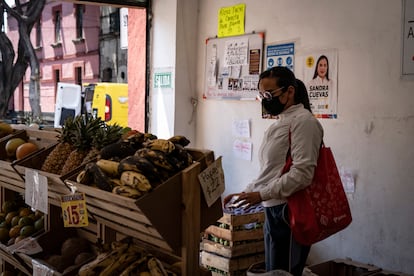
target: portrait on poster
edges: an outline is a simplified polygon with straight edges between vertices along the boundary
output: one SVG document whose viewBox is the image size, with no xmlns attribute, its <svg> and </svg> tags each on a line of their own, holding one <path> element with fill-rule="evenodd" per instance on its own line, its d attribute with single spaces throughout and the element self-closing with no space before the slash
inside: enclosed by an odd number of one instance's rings
<svg viewBox="0 0 414 276">
<path fill-rule="evenodd" d="M 302 63 L 303 73 L 303 81 L 305 84 L 308 91 L 309 98 L 312 111 L 317 118 L 336 119 L 337 117 L 337 101 L 338 97 L 337 82 L 337 65 L 338 63 L 337 52 L 334 48 L 333 50 L 327 50 L 313 51 L 301 57 L 300 59 Z"/>
</svg>

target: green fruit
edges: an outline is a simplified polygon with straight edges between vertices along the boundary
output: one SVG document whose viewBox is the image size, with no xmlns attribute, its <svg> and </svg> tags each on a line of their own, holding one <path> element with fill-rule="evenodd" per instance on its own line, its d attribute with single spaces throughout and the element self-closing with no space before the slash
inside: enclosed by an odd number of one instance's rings
<svg viewBox="0 0 414 276">
<path fill-rule="evenodd" d="M 8 200 L 10 201 L 5 201 L 2 205 L 2 211 L 5 215 L 6 214 L 16 209 L 17 207 L 15 202 Z"/>
<path fill-rule="evenodd" d="M 29 218 L 31 217 L 25 216 L 27 217 L 23 217 L 19 218 L 18 223 L 18 225 L 23 226 L 29 225 L 33 225 L 33 219 Z"/>
<path fill-rule="evenodd" d="M 17 215 L 12 218 L 10 223 L 12 227 L 18 225 L 19 223 L 20 217 Z"/>
<path fill-rule="evenodd" d="M 35 230 L 34 226 L 30 225 L 25 225 L 27 226 L 23 226 L 20 230 L 20 235 L 24 237 L 27 237 L 31 235 L 35 232 Z"/>
<path fill-rule="evenodd" d="M 6 143 L 5 148 L 6 152 L 8 157 L 15 157 L 16 151 L 18 147 L 26 142 L 24 139 L 20 138 L 12 138 Z"/>
<path fill-rule="evenodd" d="M 7 214 L 5 218 L 5 220 L 10 226 L 11 224 L 12 219 L 16 216 L 18 216 L 18 212 L 16 211 L 12 211 L 8 213 Z"/>
<path fill-rule="evenodd" d="M 44 229 L 44 219 L 42 216 L 41 218 L 35 221 L 34 224 L 35 232 L 39 231 Z"/>
</svg>

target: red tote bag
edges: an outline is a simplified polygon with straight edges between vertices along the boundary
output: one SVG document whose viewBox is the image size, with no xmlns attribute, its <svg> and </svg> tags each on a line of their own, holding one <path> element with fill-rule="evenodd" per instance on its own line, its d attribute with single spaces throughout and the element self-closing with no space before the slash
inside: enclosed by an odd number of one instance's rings
<svg viewBox="0 0 414 276">
<path fill-rule="evenodd" d="M 293 235 L 297 242 L 304 245 L 310 245 L 322 240 L 344 229 L 351 223 L 352 219 L 350 208 L 335 161 L 333 154 L 330 148 L 322 144 L 320 149 L 319 156 L 313 179 L 311 184 L 305 188 L 296 192 L 287 198 L 289 214 L 290 227 Z M 287 172 L 292 164 L 291 156 L 289 155 L 286 163 L 283 169 L 282 173 Z"/>
</svg>

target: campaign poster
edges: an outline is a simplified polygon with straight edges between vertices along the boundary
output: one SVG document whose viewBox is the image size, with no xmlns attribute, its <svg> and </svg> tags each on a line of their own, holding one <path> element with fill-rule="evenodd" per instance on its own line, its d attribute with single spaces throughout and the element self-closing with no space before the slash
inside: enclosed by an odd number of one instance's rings
<svg viewBox="0 0 414 276">
<path fill-rule="evenodd" d="M 334 48 L 333 50 L 327 50 L 313 51 L 303 56 L 300 61 L 304 63 L 299 67 L 303 68 L 303 81 L 307 87 L 311 108 L 313 113 L 317 118 L 332 119 L 337 119 L 338 90 L 337 88 L 338 78 L 337 74 L 338 70 L 338 56 L 337 52 Z"/>
</svg>

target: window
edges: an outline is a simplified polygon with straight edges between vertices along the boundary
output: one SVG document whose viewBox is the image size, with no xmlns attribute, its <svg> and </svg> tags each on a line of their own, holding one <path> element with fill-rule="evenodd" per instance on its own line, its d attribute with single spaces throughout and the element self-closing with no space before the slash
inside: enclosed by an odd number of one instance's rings
<svg viewBox="0 0 414 276">
<path fill-rule="evenodd" d="M 76 4 L 75 7 L 76 25 L 76 38 L 79 39 L 83 38 L 83 15 L 85 8 L 85 6 L 81 4 Z"/>
<path fill-rule="evenodd" d="M 82 85 L 82 67 L 75 67 L 75 80 L 76 84 L 83 86 Z"/>
<path fill-rule="evenodd" d="M 57 87 L 59 81 L 60 83 L 60 69 L 56 69 L 54 70 L 55 86 L 55 98 L 57 94 Z"/>
<path fill-rule="evenodd" d="M 119 33 L 120 29 L 120 16 L 119 9 L 116 10 L 116 11 L 110 14 L 110 33 Z"/>
<path fill-rule="evenodd" d="M 39 19 L 36 24 L 36 31 L 35 44 L 36 42 L 35 47 L 37 48 L 41 48 L 42 46 L 42 39 L 41 24 L 41 20 Z"/>
<path fill-rule="evenodd" d="M 55 31 L 55 43 L 60 43 L 61 41 L 61 22 L 62 24 L 61 10 L 56 10 L 54 11 Z"/>
</svg>

